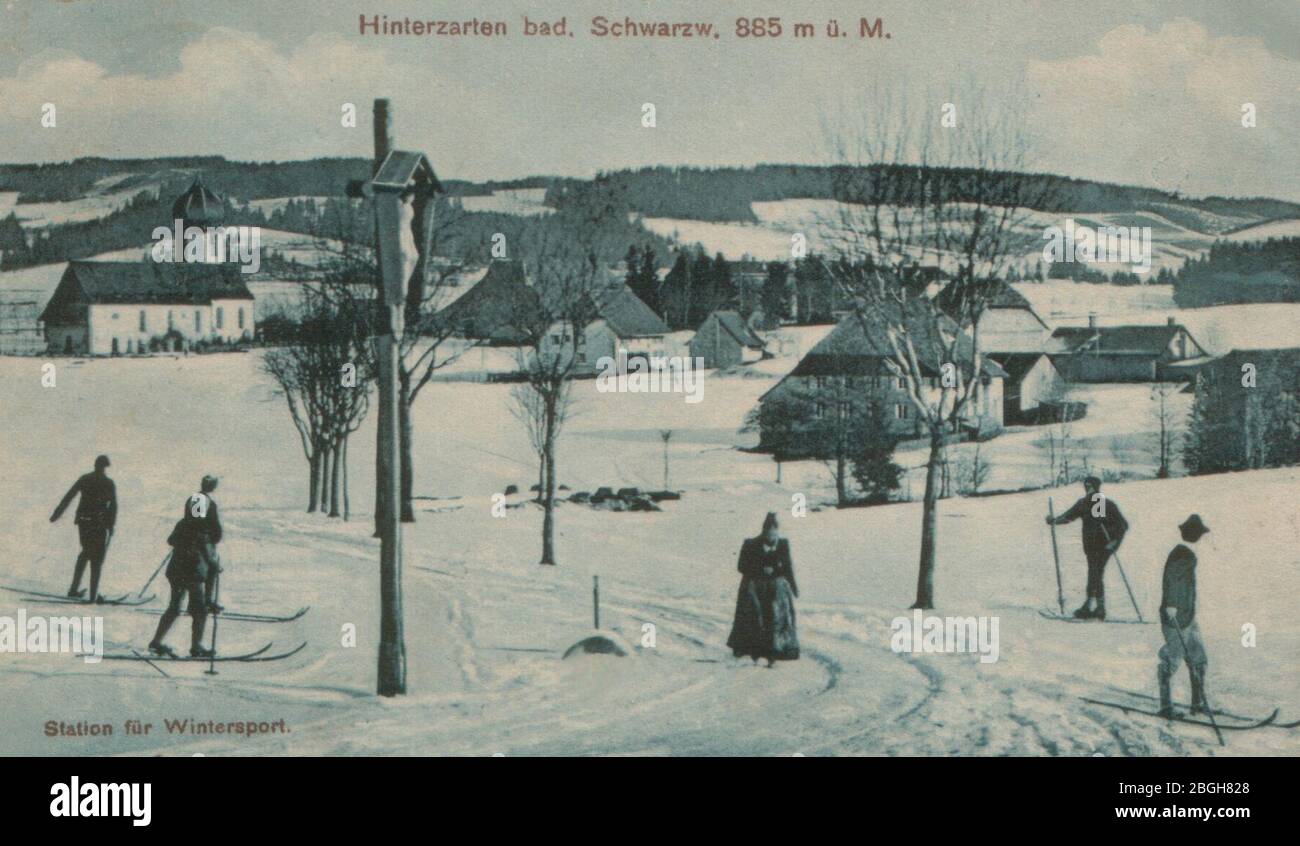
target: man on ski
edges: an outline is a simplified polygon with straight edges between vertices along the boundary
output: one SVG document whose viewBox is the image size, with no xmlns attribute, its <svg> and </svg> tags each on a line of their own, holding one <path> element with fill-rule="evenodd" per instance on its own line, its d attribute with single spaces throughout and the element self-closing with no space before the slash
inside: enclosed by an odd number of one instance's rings
<svg viewBox="0 0 1300 846">
<path fill-rule="evenodd" d="M 1088 570 L 1085 604 L 1073 613 L 1074 618 L 1105 620 L 1104 569 L 1111 555 L 1116 551 L 1128 529 L 1128 524 L 1115 502 L 1100 493 L 1101 481 L 1097 476 L 1089 476 L 1084 481 L 1085 495 L 1065 512 L 1055 518 L 1046 518 L 1047 523 L 1057 525 L 1068 523 L 1078 519 L 1082 519 L 1082 539 Z"/>
<path fill-rule="evenodd" d="M 176 657 L 175 653 L 163 643 L 163 639 L 181 612 L 182 601 L 186 602 L 192 619 L 190 656 L 199 658 L 212 657 L 213 651 L 202 646 L 207 614 L 221 610 L 214 600 L 215 577 L 221 570 L 214 546 L 221 540 L 222 532 L 215 501 L 209 496 L 218 483 L 214 476 L 205 476 L 201 482 L 200 491 L 186 500 L 181 520 L 177 523 L 168 539 L 173 551 L 166 573 L 171 589 L 169 603 L 148 646 L 152 654 L 168 657 Z"/>
<path fill-rule="evenodd" d="M 1158 678 L 1161 716 L 1172 717 L 1175 713 L 1171 703 L 1170 682 L 1182 662 L 1187 662 L 1191 683 L 1191 713 L 1196 714 L 1208 713 L 1204 692 L 1204 679 L 1207 661 L 1198 626 L 1195 621 L 1197 556 L 1194 547 L 1201 537 L 1210 531 L 1198 514 L 1193 514 L 1179 526 L 1183 542 L 1174 547 L 1165 563 L 1162 580 L 1161 619 L 1164 644 L 1159 651 Z"/>
<path fill-rule="evenodd" d="M 91 568 L 89 602 L 103 602 L 98 592 L 102 568 L 110 539 L 114 531 L 117 512 L 115 486 L 104 470 L 111 464 L 107 455 L 100 455 L 95 459 L 93 472 L 82 475 L 67 492 L 50 517 L 51 524 L 58 520 L 76 496 L 80 495 L 74 519 L 79 531 L 81 549 L 75 564 L 72 583 L 67 595 L 71 598 L 79 598 L 83 592 L 80 586 L 87 562 Z"/>
</svg>

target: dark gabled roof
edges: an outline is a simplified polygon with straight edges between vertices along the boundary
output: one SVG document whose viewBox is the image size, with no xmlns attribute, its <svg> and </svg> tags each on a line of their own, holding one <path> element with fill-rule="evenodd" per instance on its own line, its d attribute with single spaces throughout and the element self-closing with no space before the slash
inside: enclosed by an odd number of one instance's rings
<svg viewBox="0 0 1300 846">
<path fill-rule="evenodd" d="M 1126 354 L 1160 356 L 1177 334 L 1186 330 L 1180 325 L 1159 324 L 1155 325 L 1135 325 L 1104 327 L 1060 327 L 1054 331 L 1052 337 L 1062 342 L 1069 353 L 1084 351 L 1120 355 Z"/>
<path fill-rule="evenodd" d="M 1016 353 L 994 356 L 994 360 L 999 364 L 1004 371 L 1009 382 L 1018 383 L 1037 363 L 1040 359 L 1047 358 L 1050 366 L 1050 358 L 1040 351 L 1030 353 Z"/>
<path fill-rule="evenodd" d="M 418 176 L 428 182 L 435 191 L 441 192 L 443 189 L 426 157 L 422 153 L 409 151 L 393 150 L 387 156 L 372 180 L 374 188 L 400 191 L 406 188 L 410 182 Z"/>
<path fill-rule="evenodd" d="M 42 320 L 57 322 L 73 317 L 68 311 L 70 306 L 105 304 L 139 305 L 148 304 L 206 305 L 217 299 L 254 300 L 238 268 L 229 264 L 83 261 L 74 261 L 69 263 L 42 316 Z"/>
<path fill-rule="evenodd" d="M 923 373 L 929 377 L 941 374 L 942 338 L 936 336 L 936 330 L 957 338 L 957 353 L 967 362 L 974 351 L 969 336 L 960 332 L 954 322 L 945 317 L 935 320 L 926 306 L 914 300 L 903 306 L 897 304 L 881 306 L 886 312 L 871 308 L 851 314 L 840 321 L 832 331 L 809 351 L 789 375 L 794 376 L 819 375 L 870 375 L 878 372 L 882 361 L 893 356 L 893 349 L 888 339 L 887 327 L 899 321 L 900 313 Z M 1006 376 L 1005 371 L 991 359 L 982 357 L 984 374 L 991 376 Z"/>
<path fill-rule="evenodd" d="M 957 295 L 957 284 L 976 285 L 980 296 L 986 298 L 987 308 L 1026 309 L 1032 311 L 1032 306 L 1027 299 L 1008 283 L 1000 279 L 987 279 L 964 283 L 949 281 L 937 295 L 936 300 L 945 312 L 951 314 L 953 309 L 953 301 Z"/>
<path fill-rule="evenodd" d="M 595 311 L 620 338 L 653 337 L 667 334 L 670 329 L 657 314 L 628 288 L 624 286 L 620 288 L 605 291 L 595 297 Z"/>
<path fill-rule="evenodd" d="M 469 290 L 441 311 L 438 320 L 471 338 L 501 341 L 522 341 L 542 309 L 536 291 L 528 285 L 522 261 L 497 260 L 492 263 L 483 277 Z"/>
<path fill-rule="evenodd" d="M 739 345 L 752 349 L 761 350 L 765 348 L 765 343 L 745 322 L 738 313 L 732 310 L 717 310 L 709 315 L 704 325 L 711 319 L 716 319 L 719 324 Z M 703 331 L 703 324 L 698 331 Z"/>
</svg>

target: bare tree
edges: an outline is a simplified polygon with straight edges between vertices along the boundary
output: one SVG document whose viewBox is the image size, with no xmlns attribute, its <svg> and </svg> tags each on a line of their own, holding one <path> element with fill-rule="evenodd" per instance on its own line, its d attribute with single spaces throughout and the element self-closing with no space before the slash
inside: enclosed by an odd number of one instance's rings
<svg viewBox="0 0 1300 846">
<path fill-rule="evenodd" d="M 955 99 L 957 125 L 940 127 L 942 98 L 919 98 L 934 110 L 922 115 L 882 86 L 841 129 L 827 124 L 830 153 L 836 163 L 837 212 L 822 223 L 827 248 L 835 258 L 827 267 L 854 302 L 854 315 L 870 342 L 879 345 L 890 372 L 900 380 L 907 402 L 915 410 L 929 443 L 915 608 L 933 608 L 937 544 L 937 509 L 945 444 L 964 423 L 977 421 L 987 409 L 986 372 L 979 346 L 978 323 L 1009 262 L 1034 242 L 1023 233 L 1029 209 L 1051 208 L 1050 181 L 1023 173 L 1028 145 L 1017 118 L 1002 105 L 1018 102 L 1008 93 L 999 92 L 996 99 L 975 88 Z"/>
<path fill-rule="evenodd" d="M 519 362 L 530 390 L 536 394 L 534 413 L 526 414 L 536 428 L 536 439 L 541 445 L 541 502 L 544 510 L 541 565 L 557 564 L 554 542 L 555 496 L 557 484 L 556 443 L 569 411 L 570 382 L 583 363 L 586 331 L 596 315 L 596 296 L 608 279 L 600 264 L 597 242 L 602 221 L 621 212 L 599 180 L 581 196 L 571 196 L 560 210 L 538 221 L 523 234 L 528 241 L 521 253 L 532 256 L 530 272 L 534 296 L 520 298 L 512 304 L 511 323 L 523 339 Z"/>
<path fill-rule="evenodd" d="M 1158 382 L 1151 386 L 1150 395 L 1153 406 L 1152 413 L 1157 425 L 1158 451 L 1157 478 L 1168 478 L 1171 474 L 1171 467 L 1174 456 L 1174 446 L 1179 414 L 1172 401 L 1182 386 L 1174 383 Z"/>
<path fill-rule="evenodd" d="M 346 498 L 346 490 L 342 490 L 347 439 L 359 428 L 368 410 L 374 373 L 368 342 L 369 299 L 355 299 L 349 285 L 336 280 L 305 290 L 297 324 L 286 344 L 270 349 L 263 358 L 263 369 L 275 380 L 289 410 L 309 466 L 308 513 L 327 510 L 331 517 L 340 516 L 340 495 Z"/>
<path fill-rule="evenodd" d="M 418 396 L 438 370 L 455 362 L 469 346 L 447 344 L 456 331 L 439 313 L 457 295 L 456 285 L 467 264 L 463 258 L 440 255 L 467 218 L 462 206 L 438 197 L 433 215 L 415 215 L 426 228 L 414 234 L 420 244 L 419 259 L 407 283 L 402 337 L 398 338 L 399 359 L 398 380 L 399 391 L 398 402 L 401 468 L 401 521 L 414 523 L 413 494 L 414 479 L 412 407 Z M 373 268 L 372 282 L 377 292 L 380 281 L 373 250 L 367 243 L 373 239 L 373 214 L 368 211 L 366 200 L 344 204 L 338 203 L 329 205 L 317 228 L 317 249 L 351 265 L 368 264 Z M 382 492 L 377 490 L 375 514 L 378 520 Z"/>
<path fill-rule="evenodd" d="M 531 445 L 538 460 L 538 481 L 535 499 L 538 503 L 543 503 L 547 476 L 547 422 L 549 411 L 543 395 L 537 391 L 530 381 L 515 386 L 511 391 L 511 413 L 525 428 Z M 555 416 L 556 438 L 564 421 L 568 418 L 571 393 L 571 383 L 566 382 L 561 391 Z"/>
</svg>

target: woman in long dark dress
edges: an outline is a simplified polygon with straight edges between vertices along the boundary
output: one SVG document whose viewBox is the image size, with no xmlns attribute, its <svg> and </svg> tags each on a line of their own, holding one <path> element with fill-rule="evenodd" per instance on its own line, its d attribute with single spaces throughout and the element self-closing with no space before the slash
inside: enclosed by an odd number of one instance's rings
<svg viewBox="0 0 1300 846">
<path fill-rule="evenodd" d="M 763 657 L 770 668 L 778 660 L 795 660 L 799 657 L 794 600 L 798 595 L 788 540 L 781 538 L 776 513 L 768 512 L 760 535 L 743 541 L 737 568 L 742 575 L 732 630 L 727 642 L 736 657 L 749 656 L 754 662 Z"/>
</svg>

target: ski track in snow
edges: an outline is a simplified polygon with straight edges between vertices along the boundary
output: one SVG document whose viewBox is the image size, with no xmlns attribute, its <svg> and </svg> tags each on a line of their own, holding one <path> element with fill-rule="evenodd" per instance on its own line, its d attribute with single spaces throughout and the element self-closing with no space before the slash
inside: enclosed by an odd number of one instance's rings
<svg viewBox="0 0 1300 846">
<path fill-rule="evenodd" d="M 1300 732 L 1272 729 L 1236 733 L 1222 749 L 1207 728 L 1174 725 L 1082 703 L 1111 685 L 1152 691 L 1158 627 L 1061 624 L 1038 616 L 1056 592 L 1042 516 L 1050 492 L 1061 509 L 1077 492 L 1063 490 L 943 502 L 935 614 L 998 616 L 1001 660 L 982 665 L 974 655 L 894 653 L 889 621 L 907 613 L 915 578 L 918 505 L 817 512 L 785 521 L 803 594 L 797 605 L 802 659 L 769 669 L 732 658 L 726 647 L 738 580 L 735 551 L 769 508 L 787 512 L 800 468 L 787 467 L 787 485 L 775 485 L 762 459 L 716 449 L 675 448 L 671 475 L 686 496 L 660 513 L 610 513 L 561 504 L 556 518 L 560 567 L 537 567 L 541 513 L 533 504 L 491 517 L 489 491 L 533 476 L 526 444 L 505 410 L 506 392 L 470 385 L 431 387 L 417 409 L 417 487 L 440 498 L 459 497 L 457 510 L 425 511 L 405 531 L 404 601 L 409 695 L 386 701 L 373 696 L 378 613 L 378 542 L 370 537 L 368 468 L 352 468 L 354 518 L 348 524 L 298 512 L 303 462 L 280 403 L 247 401 L 266 390 L 252 357 L 212 356 L 173 362 L 100 362 L 59 370 L 60 390 L 43 392 L 24 360 L 0 359 L 0 372 L 15 389 L 4 412 L 16 461 L 0 489 L 12 507 L 0 515 L 0 535 L 9 540 L 2 582 L 59 589 L 68 577 L 77 537 L 68 520 L 49 526 L 49 509 L 97 450 L 111 452 L 124 512 L 106 564 L 105 589 L 134 592 L 158 563 L 166 534 L 199 471 L 220 467 L 225 604 L 233 610 L 280 614 L 310 604 L 307 615 L 289 623 L 222 625 L 219 644 L 226 652 L 310 641 L 306 650 L 280 663 L 221 665 L 211 678 L 198 665 L 158 662 L 170 679 L 141 662 L 84 663 L 62 655 L 0 655 L 7 708 L 0 709 L 0 751 L 7 754 L 774 755 L 1151 755 L 1300 754 Z M 1248 715 L 1281 706 L 1283 719 L 1300 716 L 1295 675 L 1300 641 L 1292 610 L 1300 536 L 1292 504 L 1300 470 L 1283 470 L 1111 486 L 1134 528 L 1121 554 L 1145 613 L 1154 614 L 1162 557 L 1175 540 L 1167 514 L 1198 509 L 1215 530 L 1199 586 L 1214 705 Z M 660 424 L 690 437 L 690 407 L 672 405 L 618 406 L 620 419 L 601 419 L 595 405 L 561 444 L 561 477 L 567 484 L 645 484 L 661 472 Z M 163 718 L 286 720 L 291 733 L 259 737 L 123 736 L 119 724 L 130 716 L 161 724 Z M 600 655 L 561 660 L 564 649 L 591 632 L 591 576 L 600 575 L 602 625 L 635 645 L 649 622 L 657 642 L 625 660 Z M 67 611 L 103 614 L 109 647 L 142 649 L 159 618 L 126 608 Z M 113 738 L 45 738 L 45 720 L 118 723 Z M 1084 577 L 1075 526 L 1060 534 L 1067 596 L 1077 600 Z M 59 444 L 11 416 L 57 414 L 69 430 Z M 1130 613 L 1114 566 L 1105 574 L 1112 614 Z M 484 441 L 473 460 L 443 453 L 470 433 Z M 739 379 L 710 383 L 721 396 L 760 390 Z M 1238 644 L 1243 621 L 1260 627 L 1260 645 L 1252 651 Z M 645 440 L 616 438 L 623 418 L 645 427 Z M 179 620 L 168 640 L 178 651 L 188 644 L 188 618 Z M 699 429 L 719 429 L 720 409 L 705 402 Z M 205 407 L 182 398 L 195 382 L 216 399 Z M 14 614 L 22 602 L 13 594 L 0 597 L 0 615 Z M 346 625 L 356 626 L 356 647 L 342 645 Z M 90 419 L 74 412 L 89 400 L 100 412 Z M 454 440 L 436 435 L 464 416 Z M 146 391 L 161 413 L 141 413 Z"/>
</svg>

